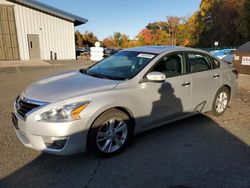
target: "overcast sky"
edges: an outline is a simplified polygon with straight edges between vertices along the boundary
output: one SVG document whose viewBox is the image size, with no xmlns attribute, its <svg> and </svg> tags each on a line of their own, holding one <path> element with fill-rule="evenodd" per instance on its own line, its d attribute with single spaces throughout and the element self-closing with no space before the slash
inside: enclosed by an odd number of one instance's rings
<svg viewBox="0 0 250 188">
<path fill-rule="evenodd" d="M 201 0 L 88 0 L 90 1 L 82 0 L 38 0 L 41 2 L 49 5 L 69 12 L 85 18 L 89 20 L 85 25 L 79 26 L 75 28 L 81 32 L 88 31 L 93 31 L 98 37 L 101 40 L 117 31 L 129 35 L 130 39 L 132 39 L 137 35 L 139 31 L 145 27 L 148 23 L 156 21 L 162 21 L 166 20 L 166 16 L 172 15 L 175 16 L 182 16 L 187 17 L 191 15 L 194 11 L 198 10 Z"/>
</svg>

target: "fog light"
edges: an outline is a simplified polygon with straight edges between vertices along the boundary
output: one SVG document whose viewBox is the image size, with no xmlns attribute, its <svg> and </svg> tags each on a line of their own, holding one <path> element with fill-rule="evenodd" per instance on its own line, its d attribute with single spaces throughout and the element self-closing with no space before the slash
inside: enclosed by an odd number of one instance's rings
<svg viewBox="0 0 250 188">
<path fill-rule="evenodd" d="M 65 146 L 66 140 L 67 142 L 68 137 L 43 137 L 44 144 L 47 145 L 45 146 L 51 149 L 61 149 Z"/>
</svg>

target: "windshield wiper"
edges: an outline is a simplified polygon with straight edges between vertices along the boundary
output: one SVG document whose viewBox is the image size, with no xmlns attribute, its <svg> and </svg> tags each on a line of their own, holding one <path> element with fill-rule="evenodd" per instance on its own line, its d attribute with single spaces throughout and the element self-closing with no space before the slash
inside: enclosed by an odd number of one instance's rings
<svg viewBox="0 0 250 188">
<path fill-rule="evenodd" d="M 86 71 L 85 74 L 95 77 L 105 79 L 110 79 L 106 76 L 101 74 L 95 73 L 91 73 Z"/>
<path fill-rule="evenodd" d="M 79 72 L 83 74 L 86 74 L 88 69 L 80 69 Z"/>
<path fill-rule="evenodd" d="M 116 80 L 125 80 L 125 78 L 121 77 L 117 77 L 109 76 L 98 73 L 95 73 L 91 72 L 93 73 L 85 71 L 85 74 L 95 77 L 103 79 Z"/>
</svg>

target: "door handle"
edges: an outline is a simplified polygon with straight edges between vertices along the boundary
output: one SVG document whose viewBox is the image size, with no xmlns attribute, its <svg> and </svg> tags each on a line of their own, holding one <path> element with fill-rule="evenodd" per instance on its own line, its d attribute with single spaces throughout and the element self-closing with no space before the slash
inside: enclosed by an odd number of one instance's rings
<svg viewBox="0 0 250 188">
<path fill-rule="evenodd" d="M 192 84 L 189 82 L 185 82 L 181 85 L 185 87 L 186 87 Z"/>
<path fill-rule="evenodd" d="M 218 74 L 216 74 L 212 77 L 215 78 L 219 78 L 221 76 Z"/>
</svg>

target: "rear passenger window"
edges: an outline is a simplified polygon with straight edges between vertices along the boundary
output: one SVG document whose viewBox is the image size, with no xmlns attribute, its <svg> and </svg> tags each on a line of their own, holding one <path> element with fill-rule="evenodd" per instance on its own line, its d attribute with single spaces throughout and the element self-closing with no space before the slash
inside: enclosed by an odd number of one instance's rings
<svg viewBox="0 0 250 188">
<path fill-rule="evenodd" d="M 215 68 L 219 68 L 220 66 L 220 62 L 216 59 L 214 58 L 212 59 L 214 64 Z"/>
<path fill-rule="evenodd" d="M 193 53 L 189 53 L 188 56 L 188 60 L 189 72 L 193 73 L 209 70 L 213 68 L 210 62 L 206 56 L 204 55 Z"/>
</svg>

